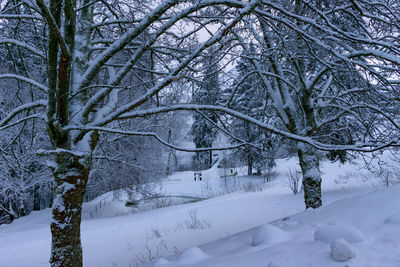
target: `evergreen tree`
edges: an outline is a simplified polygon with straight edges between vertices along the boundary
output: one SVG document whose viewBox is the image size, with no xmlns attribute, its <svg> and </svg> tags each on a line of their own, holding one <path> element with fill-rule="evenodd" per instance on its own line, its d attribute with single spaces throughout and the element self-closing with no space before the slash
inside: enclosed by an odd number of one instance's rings
<svg viewBox="0 0 400 267">
<path fill-rule="evenodd" d="M 193 97 L 193 102 L 197 104 L 215 105 L 220 97 L 220 88 L 218 76 L 218 65 L 212 51 L 205 57 L 204 68 L 204 77 L 201 83 L 198 91 Z M 207 112 L 198 113 L 194 115 L 194 121 L 192 127 L 193 142 L 194 142 L 197 148 L 201 148 L 212 147 L 212 143 L 216 139 L 217 131 L 213 123 L 217 123 L 217 116 L 215 113 L 206 111 Z M 212 163 L 212 150 L 204 152 L 197 152 L 194 158 L 194 165 L 195 169 L 202 169 L 209 168 Z"/>
<path fill-rule="evenodd" d="M 265 91 L 248 57 L 254 57 L 254 47 L 251 47 L 251 54 L 244 53 L 241 57 L 236 68 L 237 78 L 232 88 L 228 89 L 229 94 L 234 97 L 231 98 L 230 107 L 254 118 L 261 120 L 266 119 L 265 111 L 267 96 Z M 256 146 L 248 145 L 235 152 L 237 158 L 246 163 L 248 168 L 248 175 L 252 174 L 254 168 L 259 175 L 264 168 L 271 168 L 275 165 L 272 155 L 272 148 L 271 135 L 247 121 L 234 119 L 231 125 L 231 131 L 234 136 L 249 143 L 253 144 Z M 262 150 L 256 147 L 264 148 Z M 235 143 L 237 140 L 233 140 Z"/>
</svg>

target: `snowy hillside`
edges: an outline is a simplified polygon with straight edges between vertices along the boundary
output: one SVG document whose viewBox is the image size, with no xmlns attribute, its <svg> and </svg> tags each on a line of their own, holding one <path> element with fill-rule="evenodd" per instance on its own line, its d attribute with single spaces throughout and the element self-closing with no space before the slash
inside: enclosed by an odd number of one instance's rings
<svg viewBox="0 0 400 267">
<path fill-rule="evenodd" d="M 169 258 L 171 262 L 162 266 L 253 266 L 284 267 L 313 266 L 317 267 L 340 266 L 365 267 L 400 266 L 400 185 L 373 192 L 369 194 L 339 201 L 316 210 L 307 210 L 296 215 L 284 218 L 203 246 L 196 250 L 192 248 L 177 256 Z M 161 267 L 161 262 L 168 263 L 163 260 L 158 260 L 155 265 Z M 339 250 L 335 245 L 335 239 L 339 239 Z M 351 257 L 345 264 L 338 261 L 348 259 L 345 257 Z M 332 259 L 331 253 L 336 255 L 338 262 Z"/>
<path fill-rule="evenodd" d="M 140 211 L 125 206 L 124 197 L 114 199 L 111 192 L 83 205 L 82 237 L 84 256 L 84 266 L 134 266 L 143 264 L 147 266 L 294 266 L 376 266 L 400 267 L 400 185 L 377 190 L 378 180 L 365 170 L 359 169 L 360 163 L 342 165 L 338 163 L 322 162 L 324 208 L 304 211 L 303 194 L 293 195 L 288 185 L 288 171 L 298 168 L 296 159 L 278 161 L 275 179 L 267 183 L 259 177 L 243 177 L 239 175 L 246 170 L 236 169 L 239 173 L 236 177 L 220 178 L 221 170 L 215 167 L 203 173 L 203 181 L 193 181 L 193 172 L 178 172 L 168 177 L 159 190 L 163 195 L 209 198 L 203 201 L 150 210 Z M 50 233 L 49 228 L 50 208 L 17 220 L 10 225 L 0 225 L 0 266 L 16 267 L 35 266 L 47 266 L 50 252 Z M 353 257 L 344 264 L 334 261 L 330 255 L 330 247 L 333 242 L 334 251 L 340 252 L 338 257 Z M 336 241 L 335 237 L 345 239 Z"/>
</svg>

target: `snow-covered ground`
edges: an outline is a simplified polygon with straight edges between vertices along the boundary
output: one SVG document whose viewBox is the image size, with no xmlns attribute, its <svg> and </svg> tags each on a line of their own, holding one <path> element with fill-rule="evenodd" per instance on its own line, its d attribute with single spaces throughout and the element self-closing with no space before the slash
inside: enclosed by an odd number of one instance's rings
<svg viewBox="0 0 400 267">
<path fill-rule="evenodd" d="M 238 169 L 239 174 L 236 178 L 230 177 L 225 180 L 218 177 L 223 173 L 215 166 L 211 169 L 203 172 L 203 181 L 193 181 L 193 172 L 178 172 L 170 176 L 158 190 L 165 195 L 210 198 L 203 201 L 138 212 L 133 208 L 125 207 L 123 199 L 114 198 L 111 192 L 83 205 L 82 237 L 84 256 L 84 266 L 134 266 L 143 262 L 145 266 L 299 266 L 379 266 L 400 267 L 400 185 L 395 185 L 389 188 L 378 188 L 381 182 L 361 167 L 360 161 L 343 165 L 324 161 L 321 167 L 323 174 L 323 194 L 324 208 L 304 211 L 303 194 L 293 195 L 288 186 L 287 175 L 289 169 L 294 170 L 299 168 L 296 159 L 278 160 L 276 179 L 267 183 L 260 177 L 247 178 L 239 176 L 246 170 Z M 48 266 L 50 247 L 50 208 L 22 218 L 9 225 L 0 225 L 0 266 L 14 267 L 37 266 Z M 344 263 L 332 260 L 331 253 L 338 259 L 350 259 Z M 150 264 L 144 263 L 151 260 Z"/>
</svg>

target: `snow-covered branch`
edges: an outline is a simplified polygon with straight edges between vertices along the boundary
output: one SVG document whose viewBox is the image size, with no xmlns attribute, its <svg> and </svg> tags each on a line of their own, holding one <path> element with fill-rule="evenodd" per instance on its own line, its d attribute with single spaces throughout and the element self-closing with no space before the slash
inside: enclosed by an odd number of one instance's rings
<svg viewBox="0 0 400 267">
<path fill-rule="evenodd" d="M 86 156 L 86 154 L 82 152 L 69 150 L 65 149 L 58 148 L 54 150 L 45 150 L 41 149 L 37 150 L 37 154 L 41 156 L 55 155 L 59 155 L 64 154 L 71 155 L 75 157 L 82 158 Z"/>
<path fill-rule="evenodd" d="M 329 151 L 332 150 L 345 150 L 365 152 L 369 152 L 376 151 L 389 146 L 400 146 L 400 138 L 386 143 L 377 143 L 371 142 L 352 145 L 343 145 L 327 144 L 319 142 L 310 137 L 294 134 L 276 127 L 270 124 L 264 123 L 249 116 L 226 107 L 207 105 L 182 104 L 180 105 L 176 105 L 161 107 L 134 112 L 132 112 L 119 116 L 118 119 L 125 119 L 149 116 L 156 114 L 182 110 L 186 110 L 199 111 L 203 110 L 223 112 L 232 116 L 249 122 L 272 133 L 288 138 L 295 141 L 299 141 L 308 144 L 321 150 Z"/>
<path fill-rule="evenodd" d="M 237 149 L 247 144 L 243 143 L 235 145 L 219 147 L 199 148 L 187 148 L 181 147 L 171 144 L 163 139 L 157 134 L 153 132 L 130 131 L 103 127 L 88 126 L 76 127 L 72 126 L 68 126 L 63 129 L 67 131 L 74 130 L 79 130 L 84 132 L 87 131 L 97 131 L 116 134 L 137 136 L 150 137 L 154 138 L 162 144 L 170 148 L 181 151 L 188 152 L 198 152 L 214 150 L 224 150 Z"/>
<path fill-rule="evenodd" d="M 19 41 L 15 39 L 5 38 L 0 38 L 0 44 L 10 44 L 15 45 L 17 46 L 25 49 L 43 58 L 45 58 L 45 55 L 40 51 L 35 48 L 35 47 L 28 44 L 24 42 Z"/>
<path fill-rule="evenodd" d="M 179 65 L 170 72 L 170 74 L 143 95 L 134 101 L 127 104 L 119 108 L 108 115 L 101 120 L 95 123 L 96 126 L 100 126 L 104 125 L 113 120 L 122 114 L 134 109 L 138 107 L 147 101 L 161 90 L 167 86 L 173 81 L 179 78 L 179 73 L 195 58 L 203 51 L 212 45 L 219 41 L 245 16 L 251 13 L 257 5 L 259 1 L 252 1 L 241 10 L 237 16 L 228 23 L 213 36 L 201 45 L 196 49 L 188 56 L 183 59 Z"/>
<path fill-rule="evenodd" d="M 9 113 L 5 118 L 0 121 L 0 127 L 2 127 L 4 126 L 18 114 L 22 112 L 22 111 L 29 110 L 39 107 L 45 107 L 47 103 L 47 101 L 43 100 L 39 100 L 37 101 L 36 101 L 19 106 L 10 112 Z"/>
<path fill-rule="evenodd" d="M 32 79 L 28 78 L 24 76 L 13 74 L 0 74 L 0 79 L 14 79 L 28 83 L 42 90 L 47 91 L 48 89 L 46 86 Z"/>
</svg>

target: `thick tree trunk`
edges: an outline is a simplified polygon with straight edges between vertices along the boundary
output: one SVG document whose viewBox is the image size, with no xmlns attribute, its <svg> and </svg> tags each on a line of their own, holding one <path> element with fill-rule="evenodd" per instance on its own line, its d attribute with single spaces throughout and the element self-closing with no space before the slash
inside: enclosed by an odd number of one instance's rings
<svg viewBox="0 0 400 267">
<path fill-rule="evenodd" d="M 317 155 L 316 150 L 312 147 L 303 143 L 299 143 L 297 144 L 299 160 L 303 176 L 303 180 L 304 196 L 306 208 L 317 208 L 322 205 L 321 194 L 321 181 L 322 183 L 321 174 L 319 168 L 319 159 Z"/>
<path fill-rule="evenodd" d="M 79 158 L 68 155 L 60 155 L 57 159 L 58 167 L 53 171 L 56 184 L 52 209 L 52 220 L 51 224 L 52 242 L 51 255 L 50 262 L 52 267 L 81 267 L 83 262 L 80 234 L 81 214 L 83 198 L 86 188 L 90 168 L 86 168 L 80 163 Z"/>
</svg>

